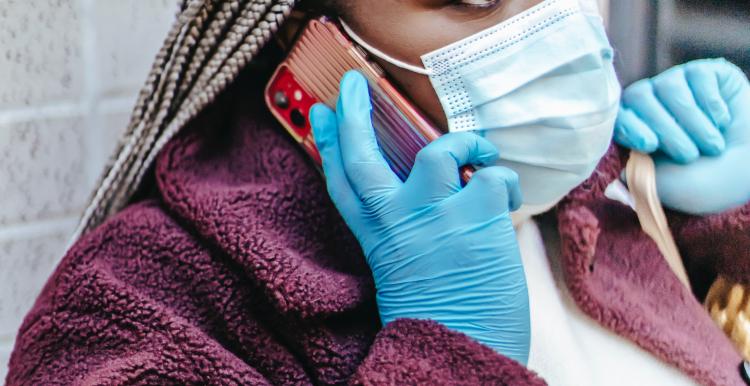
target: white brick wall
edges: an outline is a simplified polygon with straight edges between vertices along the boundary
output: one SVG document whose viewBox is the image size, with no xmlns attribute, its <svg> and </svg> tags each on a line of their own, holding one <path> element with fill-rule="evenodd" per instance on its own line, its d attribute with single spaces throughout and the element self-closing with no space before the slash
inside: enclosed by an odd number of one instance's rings
<svg viewBox="0 0 750 386">
<path fill-rule="evenodd" d="M 0 383 L 4 382 L 9 357 L 17 329 L 60 257 L 93 186 L 120 133 L 124 128 L 138 92 L 176 12 L 175 0 L 0 0 Z"/>
</svg>

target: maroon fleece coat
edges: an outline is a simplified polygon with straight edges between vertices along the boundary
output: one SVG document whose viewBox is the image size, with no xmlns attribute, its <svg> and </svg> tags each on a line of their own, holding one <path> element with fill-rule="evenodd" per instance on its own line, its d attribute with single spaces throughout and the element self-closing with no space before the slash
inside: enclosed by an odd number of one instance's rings
<svg viewBox="0 0 750 386">
<path fill-rule="evenodd" d="M 538 377 L 517 363 L 459 333 L 431 321 L 399 320 L 380 330 L 372 280 L 360 248 L 329 199 L 322 178 L 300 150 L 274 122 L 257 97 L 258 85 L 244 77 L 163 150 L 154 169 L 156 192 L 134 204 L 79 240 L 67 253 L 22 324 L 10 362 L 8 385 L 76 384 L 95 385 L 132 384 L 300 385 L 317 384 L 545 384 Z"/>
<path fill-rule="evenodd" d="M 154 191 L 79 240 L 66 255 L 21 326 L 6 381 L 9 385 L 68 384 L 474 384 L 533 385 L 545 383 L 520 365 L 461 334 L 429 321 L 401 320 L 379 328 L 373 283 L 358 245 L 329 200 L 321 176 L 264 109 L 256 91 L 259 86 L 244 76 L 163 150 L 154 169 Z M 672 275 L 652 241 L 639 230 L 636 218 L 628 209 L 603 197 L 603 190 L 622 168 L 622 157 L 613 148 L 593 177 L 562 202 L 558 214 L 566 278 L 574 298 L 588 315 L 708 385 L 741 384 L 736 367 L 741 360 L 695 299 Z M 732 262 L 748 257 L 750 215 L 746 209 L 707 219 L 677 217 L 676 236 L 691 269 L 697 266 L 701 276 L 728 271 L 747 279 L 749 270 L 737 270 Z"/>
</svg>

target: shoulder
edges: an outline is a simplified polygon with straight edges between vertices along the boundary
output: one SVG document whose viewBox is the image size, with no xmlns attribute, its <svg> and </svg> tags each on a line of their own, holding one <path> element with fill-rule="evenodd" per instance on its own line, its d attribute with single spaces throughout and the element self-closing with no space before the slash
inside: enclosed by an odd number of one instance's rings
<svg viewBox="0 0 750 386">
<path fill-rule="evenodd" d="M 180 258 L 195 258 L 202 250 L 208 261 L 208 254 L 194 237 L 182 227 L 154 200 L 148 200 L 128 207 L 79 239 L 66 253 L 39 296 L 27 319 L 31 319 L 35 316 L 88 305 L 104 303 L 104 293 L 128 293 L 144 286 L 164 286 L 168 284 L 154 276 L 171 269 Z"/>
</svg>

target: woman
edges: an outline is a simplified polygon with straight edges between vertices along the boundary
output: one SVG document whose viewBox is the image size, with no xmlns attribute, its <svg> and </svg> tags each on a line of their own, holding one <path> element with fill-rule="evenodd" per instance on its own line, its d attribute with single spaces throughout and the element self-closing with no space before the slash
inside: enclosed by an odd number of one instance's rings
<svg viewBox="0 0 750 386">
<path fill-rule="evenodd" d="M 690 294 L 670 272 L 628 208 L 603 196 L 604 188 L 619 177 L 623 159 L 614 148 L 604 155 L 613 128 L 595 121 L 606 134 L 603 149 L 593 146 L 586 160 L 566 174 L 546 174 L 555 184 L 524 178 L 533 175 L 503 164 L 504 153 L 494 134 L 451 133 L 426 148 L 406 184 L 393 179 L 377 150 L 369 124 L 367 86 L 355 73 L 344 78 L 337 112 L 318 106 L 311 115 L 324 162 L 328 190 L 347 225 L 327 198 L 323 180 L 274 122 L 261 102 L 263 60 L 257 62 L 177 137 L 168 143 L 156 160 L 151 193 L 145 188 L 138 201 L 80 239 L 63 260 L 21 328 L 10 366 L 8 384 L 70 383 L 415 384 L 543 384 L 542 380 L 522 365 L 526 361 L 551 384 L 614 383 L 597 372 L 598 365 L 582 367 L 583 375 L 563 368 L 602 356 L 564 350 L 565 344 L 599 345 L 631 355 L 623 369 L 634 373 L 648 366 L 657 383 L 687 382 L 687 376 L 704 384 L 739 384 L 738 355 Z M 712 125 L 693 125 L 694 120 L 678 115 L 667 125 L 659 122 L 670 102 L 650 103 L 659 79 L 628 89 L 617 135 L 624 142 L 695 162 L 683 168 L 665 158 L 660 161 L 660 183 L 676 187 L 671 207 L 720 212 L 746 203 L 731 196 L 710 192 L 711 208 L 681 201 L 679 181 L 668 180 L 676 172 L 700 174 L 698 165 L 725 160 L 711 172 L 722 175 L 746 153 L 748 86 L 728 64 L 708 62 L 663 75 L 677 99 L 687 73 L 709 72 L 704 92 L 718 95 L 729 116 L 712 116 L 697 92 L 695 105 L 679 103 L 693 117 L 705 111 Z M 328 4 L 350 25 L 354 38 L 389 55 L 380 60 L 390 75 L 428 115 L 444 129 L 453 131 L 448 112 L 432 79 L 396 66 L 402 62 L 417 66 L 420 56 L 557 1 L 368 1 Z M 689 251 L 704 252 L 712 237 L 741 235 L 747 223 L 746 208 L 703 218 L 675 217 L 675 234 L 681 246 L 702 245 Z M 557 209 L 559 233 L 541 240 L 528 217 L 552 205 L 575 187 Z M 565 289 L 555 287 L 545 254 L 566 273 L 567 288 L 581 310 L 642 348 L 596 326 L 563 297 Z M 720 251 L 716 265 L 699 253 L 684 253 L 688 266 L 706 264 L 725 274 L 724 255 L 736 258 L 749 249 L 740 236 L 735 244 Z M 457 183 L 458 167 L 464 164 L 486 165 L 464 189 Z M 603 44 L 590 3 L 575 13 L 589 21 L 592 44 Z M 536 303 L 573 321 L 546 326 Z M 561 327 L 575 330 L 567 338 L 588 329 L 597 331 L 576 341 L 550 339 Z M 596 104 L 613 127 L 617 97 Z M 703 149 L 701 139 L 717 133 L 726 139 L 723 149 Z M 608 76 L 606 46 L 597 73 Z M 517 238 L 509 212 L 521 206 L 522 216 L 516 216 Z M 611 86 L 589 90 L 609 97 Z M 692 145 L 711 158 L 690 154 Z M 692 237 L 700 229 L 706 237 Z"/>
</svg>

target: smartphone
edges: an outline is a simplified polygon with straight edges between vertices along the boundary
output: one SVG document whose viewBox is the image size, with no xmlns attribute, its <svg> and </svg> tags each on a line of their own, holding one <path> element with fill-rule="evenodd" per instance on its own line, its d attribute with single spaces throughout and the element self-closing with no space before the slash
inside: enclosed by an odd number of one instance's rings
<svg viewBox="0 0 750 386">
<path fill-rule="evenodd" d="M 402 180 L 406 180 L 414 164 L 415 158 L 420 149 L 441 136 L 441 132 L 387 79 L 384 71 L 375 63 L 369 60 L 365 51 L 351 41 L 337 22 L 326 17 L 310 20 L 292 47 L 287 57 L 276 70 L 265 90 L 265 99 L 269 109 L 282 125 L 320 167 L 321 157 L 316 147 L 309 119 L 310 108 L 319 101 L 334 109 L 338 98 L 340 80 L 347 71 L 356 70 L 362 73 L 369 83 L 372 102 L 372 122 L 381 151 L 392 169 Z M 465 169 L 461 171 L 465 182 L 469 179 L 471 170 Z"/>
</svg>

